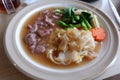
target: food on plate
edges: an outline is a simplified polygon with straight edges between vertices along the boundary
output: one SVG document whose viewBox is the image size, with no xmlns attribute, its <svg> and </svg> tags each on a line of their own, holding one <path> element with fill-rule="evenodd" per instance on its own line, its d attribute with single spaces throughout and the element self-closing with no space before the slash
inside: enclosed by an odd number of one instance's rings
<svg viewBox="0 0 120 80">
<path fill-rule="evenodd" d="M 91 30 L 93 38 L 97 41 L 103 41 L 105 39 L 106 35 L 105 31 L 101 28 L 95 28 L 91 29 Z"/>
<path fill-rule="evenodd" d="M 106 37 L 106 33 L 103 27 L 100 24 L 97 15 L 96 15 L 91 11 L 81 9 L 73 8 L 75 7 L 71 7 L 69 8 L 51 8 L 42 10 L 38 13 L 36 14 L 27 21 L 24 26 L 21 35 L 22 33 L 21 41 L 22 39 L 23 46 L 27 51 L 27 52 L 34 60 L 39 61 L 44 64 L 49 64 L 48 66 L 52 65 L 56 65 L 57 67 L 61 66 L 77 65 L 86 62 L 88 62 L 94 59 L 98 56 L 98 52 L 102 42 L 105 38 Z"/>
</svg>

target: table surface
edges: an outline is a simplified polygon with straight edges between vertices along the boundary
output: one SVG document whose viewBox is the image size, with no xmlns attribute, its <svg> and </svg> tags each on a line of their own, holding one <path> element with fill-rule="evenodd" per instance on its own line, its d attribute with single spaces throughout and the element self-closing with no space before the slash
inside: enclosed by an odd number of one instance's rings
<svg viewBox="0 0 120 80">
<path fill-rule="evenodd" d="M 7 16 L 9 15 L 3 14 L 0 13 L 0 45 L 1 43 L 0 50 L 0 80 L 17 80 L 15 79 L 20 80 L 33 80 L 23 74 L 14 67 L 9 60 L 5 53 L 4 46 L 3 47 L 4 43 L 4 34 L 6 29 L 9 22 L 12 18 L 14 15 L 14 14 Z M 120 73 L 120 60 L 119 62 L 120 56 L 120 51 L 119 49 L 116 56 L 116 60 L 114 62 L 102 75 L 95 79 L 96 80 L 101 80 L 109 77 Z M 105 13 L 110 19 L 111 17 L 111 19 L 115 24 L 115 25 L 118 29 L 118 25 L 113 13 L 111 10 L 111 9 L 108 3 L 108 0 L 103 0 L 101 7 L 102 8 L 99 8 L 100 7 L 95 5 L 96 3 L 91 4 L 96 7 L 97 7 Z"/>
</svg>

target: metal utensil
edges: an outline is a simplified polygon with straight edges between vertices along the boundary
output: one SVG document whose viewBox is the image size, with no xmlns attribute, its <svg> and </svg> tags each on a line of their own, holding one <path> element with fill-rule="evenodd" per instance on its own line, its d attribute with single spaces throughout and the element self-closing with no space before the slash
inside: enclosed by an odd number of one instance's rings
<svg viewBox="0 0 120 80">
<path fill-rule="evenodd" d="M 16 10 L 14 6 L 12 1 L 10 0 L 2 0 L 2 2 L 8 14 L 15 13 L 16 11 Z"/>
<path fill-rule="evenodd" d="M 120 1 L 118 0 L 114 1 L 116 0 L 109 0 L 110 5 L 113 12 L 119 24 L 120 24 Z"/>
<path fill-rule="evenodd" d="M 83 1 L 90 3 L 97 1 L 99 0 L 80 0 Z"/>
</svg>

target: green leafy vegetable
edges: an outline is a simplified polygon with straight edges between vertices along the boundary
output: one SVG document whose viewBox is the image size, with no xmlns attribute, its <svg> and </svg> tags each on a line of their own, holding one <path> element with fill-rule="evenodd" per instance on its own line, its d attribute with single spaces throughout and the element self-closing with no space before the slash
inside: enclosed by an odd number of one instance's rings
<svg viewBox="0 0 120 80">
<path fill-rule="evenodd" d="M 65 28 L 69 26 L 65 23 L 66 22 L 61 21 L 59 21 L 59 24 Z"/>
<path fill-rule="evenodd" d="M 92 28 L 91 24 L 92 26 L 91 22 L 92 18 L 92 14 L 88 12 L 81 12 L 79 15 L 75 14 L 75 12 L 77 9 L 73 7 L 69 8 L 62 9 L 56 10 L 54 11 L 57 13 L 63 14 L 62 15 L 62 17 L 60 21 L 59 20 L 59 25 L 60 25 L 65 29 L 70 28 L 74 28 L 74 27 L 78 28 L 81 27 L 85 30 L 91 29 Z"/>
<path fill-rule="evenodd" d="M 89 23 L 87 19 L 85 17 L 86 15 L 82 13 L 81 14 L 81 15 L 86 25 L 90 30 L 92 27 Z"/>
<path fill-rule="evenodd" d="M 81 24 L 84 30 L 88 30 L 87 26 L 83 20 L 81 23 Z"/>
</svg>

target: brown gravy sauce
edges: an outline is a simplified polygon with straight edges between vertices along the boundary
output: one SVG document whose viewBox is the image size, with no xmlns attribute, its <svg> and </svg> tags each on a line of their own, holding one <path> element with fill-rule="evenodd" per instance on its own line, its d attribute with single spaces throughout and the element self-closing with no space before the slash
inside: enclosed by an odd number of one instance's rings
<svg viewBox="0 0 120 80">
<path fill-rule="evenodd" d="M 44 66 L 57 69 L 66 69 L 78 67 L 82 66 L 92 61 L 92 60 L 83 59 L 83 61 L 81 63 L 77 64 L 73 63 L 68 65 L 56 64 L 49 60 L 44 53 L 42 54 L 40 54 L 32 53 L 31 50 L 30 50 L 28 45 L 26 45 L 26 43 L 24 41 L 25 33 L 26 35 L 28 30 L 27 25 L 29 24 L 33 24 L 40 14 L 40 12 L 39 12 L 35 14 L 30 17 L 24 24 L 21 32 L 21 37 L 20 35 L 21 39 L 22 46 L 25 51 L 30 58 L 34 61 Z M 101 43 L 99 43 L 96 48 L 95 51 L 97 53 L 98 53 L 101 46 Z"/>
</svg>

